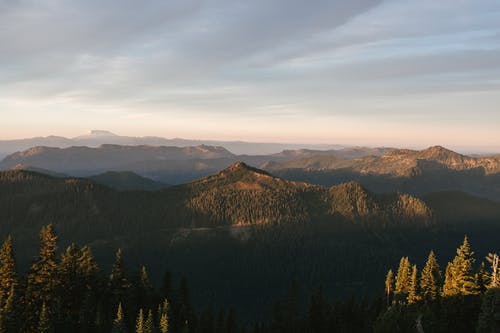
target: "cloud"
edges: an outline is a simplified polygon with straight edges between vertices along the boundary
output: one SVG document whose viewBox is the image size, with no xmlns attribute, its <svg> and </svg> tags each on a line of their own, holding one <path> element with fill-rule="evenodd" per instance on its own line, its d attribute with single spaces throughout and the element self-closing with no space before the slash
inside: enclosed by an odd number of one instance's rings
<svg viewBox="0 0 500 333">
<path fill-rule="evenodd" d="M 400 106 L 420 98 L 435 102 L 426 104 L 428 119 L 434 114 L 451 115 L 455 112 L 427 97 L 439 94 L 445 100 L 457 93 L 470 93 L 474 96 L 493 96 L 499 90 L 500 58 L 500 2 L 493 0 L 396 0 L 316 1 L 312 3 L 301 0 L 257 0 L 251 1 L 205 0 L 138 1 L 132 0 L 87 1 L 51 0 L 0 0 L 0 108 L 1 112 L 16 112 L 16 105 L 22 105 L 25 111 L 38 104 L 70 109 L 111 109 L 130 117 L 140 114 L 142 120 L 153 114 L 187 117 L 210 113 L 242 120 L 253 118 L 277 123 L 288 117 L 292 121 L 328 115 L 348 117 L 375 113 L 379 118 L 389 117 L 396 111 L 388 106 L 387 99 Z M 476 114 L 490 115 L 491 107 L 473 99 L 480 108 Z"/>
</svg>

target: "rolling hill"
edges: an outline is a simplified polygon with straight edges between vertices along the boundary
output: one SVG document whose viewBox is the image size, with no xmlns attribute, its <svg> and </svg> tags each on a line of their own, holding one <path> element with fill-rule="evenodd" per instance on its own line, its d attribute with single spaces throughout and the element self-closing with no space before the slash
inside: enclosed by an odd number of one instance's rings
<svg viewBox="0 0 500 333">
<path fill-rule="evenodd" d="M 98 183 L 120 191 L 131 191 L 138 190 L 149 191 L 153 191 L 161 189 L 167 187 L 168 185 L 160 182 L 154 181 L 150 179 L 140 176 L 135 173 L 128 171 L 117 172 L 115 171 L 109 171 L 104 173 L 88 177 L 90 179 Z"/>
</svg>

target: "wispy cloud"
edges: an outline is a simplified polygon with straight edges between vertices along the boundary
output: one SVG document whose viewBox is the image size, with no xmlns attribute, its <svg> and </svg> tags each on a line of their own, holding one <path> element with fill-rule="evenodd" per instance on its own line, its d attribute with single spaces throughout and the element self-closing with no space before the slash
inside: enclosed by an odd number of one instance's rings
<svg viewBox="0 0 500 333">
<path fill-rule="evenodd" d="M 212 129 L 203 135 L 222 135 L 239 132 L 225 127 L 245 128 L 245 139 L 252 139 L 250 127 L 261 128 L 254 132 L 263 137 L 262 128 L 275 128 L 282 131 L 284 140 L 293 140 L 293 134 L 302 124 L 301 136 L 328 141 L 344 139 L 316 124 L 337 119 L 331 126 L 343 134 L 346 127 L 373 116 L 377 121 L 363 129 L 369 137 L 375 138 L 382 123 L 392 123 L 398 118 L 400 128 L 411 127 L 408 121 L 416 113 L 435 127 L 446 118 L 459 120 L 450 123 L 463 127 L 472 118 L 485 120 L 473 122 L 477 133 L 488 131 L 492 123 L 500 125 L 500 114 L 496 111 L 500 88 L 500 3 L 495 0 L 397 0 L 317 1 L 313 3 L 300 0 L 247 1 L 209 0 L 136 1 L 0 0 L 0 113 L 10 115 L 11 125 L 5 123 L 11 132 L 23 126 L 20 118 L 34 117 L 33 132 L 57 132 L 50 121 L 65 112 L 67 127 L 76 131 L 85 126 L 113 127 L 116 132 L 131 128 L 130 121 L 140 119 L 142 133 L 167 131 L 174 136 L 189 133 L 190 122 L 210 116 Z M 469 96 L 468 103 L 457 106 L 455 101 L 459 95 Z M 146 123 L 165 120 L 164 129 Z M 167 125 L 173 117 L 177 118 L 175 127 Z M 102 110 L 113 110 L 111 117 Z M 270 136 L 280 135 L 273 130 Z"/>
</svg>

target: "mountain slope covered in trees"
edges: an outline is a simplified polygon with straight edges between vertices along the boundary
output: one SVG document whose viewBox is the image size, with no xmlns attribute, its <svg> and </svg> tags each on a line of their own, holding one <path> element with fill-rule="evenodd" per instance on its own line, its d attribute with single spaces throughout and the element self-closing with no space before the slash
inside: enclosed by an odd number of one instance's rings
<svg viewBox="0 0 500 333">
<path fill-rule="evenodd" d="M 114 260 L 111 255 L 119 246 L 126 252 L 132 267 L 149 266 L 152 283 L 158 284 L 163 273 L 167 268 L 177 275 L 186 275 L 191 283 L 193 304 L 201 309 L 213 303 L 216 307 L 233 305 L 242 318 L 256 319 L 271 312 L 275 299 L 282 297 L 294 279 L 299 281 L 304 294 L 322 285 L 324 296 L 335 300 L 354 295 L 376 296 L 378 284 L 389 265 L 403 255 L 411 255 L 417 263 L 425 260 L 420 254 L 431 248 L 450 256 L 457 241 L 466 231 L 473 240 L 481 239 L 477 252 L 482 254 L 495 248 L 500 227 L 497 222 L 500 212 L 493 203 L 475 198 L 451 196 L 448 202 L 443 192 L 435 198 L 420 199 L 404 194 L 375 194 L 352 182 L 329 188 L 276 178 L 266 172 L 241 163 L 237 163 L 221 172 L 194 182 L 156 191 L 131 191 L 119 192 L 86 179 L 56 178 L 27 171 L 17 170 L 0 172 L 0 215 L 2 238 L 12 233 L 17 250 L 18 262 L 20 269 L 28 269 L 37 251 L 38 229 L 52 223 L 60 236 L 62 249 L 74 243 L 89 246 L 104 270 L 109 271 Z M 470 221 L 446 220 L 446 213 L 453 209 L 453 201 L 462 206 L 468 199 L 491 205 L 487 216 L 481 220 L 479 213 L 471 214 Z"/>
</svg>

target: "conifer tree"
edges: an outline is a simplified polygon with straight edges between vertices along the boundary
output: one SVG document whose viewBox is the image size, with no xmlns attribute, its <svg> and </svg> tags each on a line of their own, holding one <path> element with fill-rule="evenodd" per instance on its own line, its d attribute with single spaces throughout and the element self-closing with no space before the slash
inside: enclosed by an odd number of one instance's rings
<svg viewBox="0 0 500 333">
<path fill-rule="evenodd" d="M 418 277 L 418 273 L 417 266 L 413 264 L 412 271 L 410 282 L 410 286 L 407 300 L 409 304 L 413 304 L 419 301 L 420 299 L 418 287 L 419 282 Z"/>
<path fill-rule="evenodd" d="M 141 268 L 139 280 L 139 289 L 140 297 L 139 301 L 142 306 L 146 308 L 150 308 L 152 305 L 153 288 L 150 282 L 148 274 L 145 266 L 142 266 Z"/>
<path fill-rule="evenodd" d="M 144 328 L 144 315 L 143 310 L 144 309 L 140 308 L 136 321 L 135 326 L 136 333 L 145 333 Z"/>
<path fill-rule="evenodd" d="M 476 274 L 476 281 L 480 292 L 483 293 L 489 286 L 491 282 L 491 277 L 489 273 L 487 271 L 486 266 L 484 262 L 481 262 L 478 272 Z"/>
<path fill-rule="evenodd" d="M 428 258 L 424 267 L 421 272 L 420 285 L 421 292 L 422 298 L 426 301 L 432 301 L 436 300 L 439 294 L 439 285 L 441 278 L 441 272 L 435 255 L 433 251 L 430 251 Z"/>
<path fill-rule="evenodd" d="M 396 301 L 402 301 L 406 300 L 409 289 L 410 282 L 411 276 L 411 268 L 410 263 L 408 257 L 402 257 L 399 264 L 398 271 L 396 276 L 395 285 L 395 291 L 394 293 Z"/>
<path fill-rule="evenodd" d="M 12 242 L 12 237 L 9 235 L 0 250 L 0 304 L 4 304 L 3 303 L 13 287 L 15 288 L 18 284 L 16 267 Z"/>
<path fill-rule="evenodd" d="M 168 332 L 169 324 L 168 320 L 169 312 L 169 308 L 170 306 L 168 300 L 167 301 L 166 297 L 162 303 L 158 305 L 158 315 L 159 321 L 158 326 L 161 333 L 165 333 Z"/>
<path fill-rule="evenodd" d="M 56 259 L 57 241 L 57 237 L 51 224 L 41 228 L 40 237 L 40 245 L 39 254 L 35 261 L 32 265 L 27 279 L 26 298 L 27 305 L 25 309 L 26 311 L 26 324 L 30 330 L 33 330 L 39 318 L 40 312 L 43 308 L 42 304 L 45 304 L 46 308 L 50 308 L 54 301 L 56 288 L 59 284 L 58 273 L 58 268 Z"/>
<path fill-rule="evenodd" d="M 122 252 L 119 247 L 115 255 L 115 260 L 113 265 L 111 271 L 109 278 L 109 287 L 113 304 L 117 304 L 125 301 L 125 297 L 130 285 L 126 276 L 125 271 L 123 265 Z"/>
<path fill-rule="evenodd" d="M 18 331 L 18 318 L 17 303 L 18 301 L 14 287 L 12 286 L 4 305 L 0 312 L 1 312 L 0 331 L 1 333 L 16 332 Z"/>
<path fill-rule="evenodd" d="M 394 286 L 394 278 L 392 269 L 390 269 L 387 274 L 386 276 L 385 287 L 385 292 L 387 305 L 389 306 L 391 301 L 391 297 L 393 292 Z"/>
<path fill-rule="evenodd" d="M 166 313 L 162 313 L 160 317 L 159 323 L 159 327 L 160 333 L 168 333 L 169 329 L 168 320 L 167 314 Z"/>
<path fill-rule="evenodd" d="M 127 333 L 127 330 L 125 324 L 123 311 L 121 302 L 119 303 L 116 315 L 112 325 L 112 333 Z"/>
<path fill-rule="evenodd" d="M 442 295 L 443 297 L 456 295 L 456 291 L 453 273 L 452 263 L 448 261 L 445 272 L 445 277 L 443 285 Z"/>
<path fill-rule="evenodd" d="M 39 318 L 38 324 L 38 328 L 37 332 L 40 333 L 51 333 L 53 332 L 53 328 L 49 312 L 45 303 L 43 303 Z"/>
<path fill-rule="evenodd" d="M 473 258 L 474 253 L 471 249 L 466 235 L 465 236 L 463 243 L 457 250 L 457 254 L 452 262 L 448 265 L 446 279 L 443 289 L 443 296 L 464 295 L 471 295 L 479 293 L 476 277 L 473 272 L 473 265 L 475 261 L 474 256 Z"/>
<path fill-rule="evenodd" d="M 148 311 L 148 315 L 144 323 L 143 329 L 144 333 L 154 333 L 155 329 L 154 322 L 153 313 L 151 309 Z"/>
</svg>

